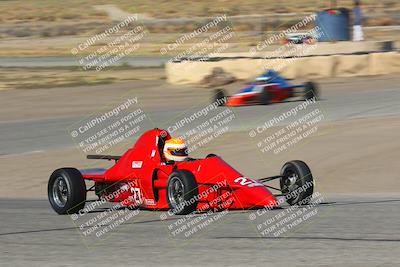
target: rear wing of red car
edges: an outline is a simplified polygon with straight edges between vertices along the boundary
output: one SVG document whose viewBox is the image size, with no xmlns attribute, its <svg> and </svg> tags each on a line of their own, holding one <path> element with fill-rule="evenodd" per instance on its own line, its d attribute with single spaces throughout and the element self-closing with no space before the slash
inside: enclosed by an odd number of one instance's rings
<svg viewBox="0 0 400 267">
<path fill-rule="evenodd" d="M 106 155 L 87 155 L 87 159 L 98 159 L 111 160 L 115 160 L 115 162 L 119 160 L 121 157 L 122 156 Z"/>
</svg>

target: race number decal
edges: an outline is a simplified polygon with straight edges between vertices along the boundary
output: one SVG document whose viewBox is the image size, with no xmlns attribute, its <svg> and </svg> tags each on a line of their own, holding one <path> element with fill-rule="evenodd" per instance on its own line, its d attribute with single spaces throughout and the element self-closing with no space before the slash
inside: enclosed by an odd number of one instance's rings
<svg viewBox="0 0 400 267">
<path fill-rule="evenodd" d="M 257 181 L 244 177 L 239 177 L 234 180 L 235 183 L 238 183 L 243 186 L 253 187 L 260 186 L 264 186 L 263 184 Z"/>
<path fill-rule="evenodd" d="M 133 201 L 135 205 L 141 205 L 143 202 L 140 188 L 131 188 L 131 193 L 133 193 L 132 201 Z"/>
</svg>

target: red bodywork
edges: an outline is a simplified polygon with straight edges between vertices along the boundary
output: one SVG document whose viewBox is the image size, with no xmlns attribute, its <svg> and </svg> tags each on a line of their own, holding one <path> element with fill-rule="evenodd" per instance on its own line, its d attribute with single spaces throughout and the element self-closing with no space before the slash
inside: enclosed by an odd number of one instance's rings
<svg viewBox="0 0 400 267">
<path fill-rule="evenodd" d="M 273 194 L 262 184 L 254 180 L 245 177 L 233 168 L 218 156 L 209 157 L 190 161 L 168 163 L 163 159 L 162 150 L 163 142 L 171 137 L 167 131 L 160 129 L 154 129 L 144 133 L 137 141 L 135 145 L 126 151 L 118 161 L 110 169 L 102 171 L 81 171 L 84 179 L 94 181 L 98 185 L 107 185 L 108 200 L 112 202 L 122 202 L 127 205 L 138 205 L 143 208 L 157 210 L 169 208 L 167 200 L 167 185 L 169 175 L 176 170 L 186 170 L 191 172 L 194 176 L 198 185 L 198 198 L 197 210 L 212 208 L 247 209 L 277 205 L 277 201 Z"/>
<path fill-rule="evenodd" d="M 260 83 L 260 89 L 255 92 L 241 93 L 234 95 L 229 97 L 226 104 L 228 106 L 239 106 L 248 105 L 259 104 L 259 98 L 262 91 L 266 88 L 269 90 L 269 94 L 271 98 L 269 103 L 278 103 L 283 101 L 293 96 L 293 88 L 287 87 L 289 88 L 280 88 L 278 84 L 266 84 Z"/>
</svg>

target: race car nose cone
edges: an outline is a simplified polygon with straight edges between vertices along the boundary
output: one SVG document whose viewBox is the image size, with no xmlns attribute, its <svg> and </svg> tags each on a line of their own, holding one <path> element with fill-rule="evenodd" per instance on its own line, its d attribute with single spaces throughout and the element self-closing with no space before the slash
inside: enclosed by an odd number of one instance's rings
<svg viewBox="0 0 400 267">
<path fill-rule="evenodd" d="M 240 208 L 247 209 L 265 207 L 274 207 L 278 206 L 278 202 L 276 198 L 269 190 L 262 186 L 252 187 L 244 186 L 234 191 L 235 198 L 237 199 L 237 203 Z"/>
<path fill-rule="evenodd" d="M 233 97 L 228 98 L 228 100 L 226 104 L 228 106 L 239 106 L 245 104 L 245 98 L 242 96 L 231 96 Z"/>
</svg>

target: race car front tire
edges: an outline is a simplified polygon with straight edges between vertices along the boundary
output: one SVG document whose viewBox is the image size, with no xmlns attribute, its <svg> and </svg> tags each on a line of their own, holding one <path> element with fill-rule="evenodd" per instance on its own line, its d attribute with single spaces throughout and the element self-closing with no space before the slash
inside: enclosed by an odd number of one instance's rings
<svg viewBox="0 0 400 267">
<path fill-rule="evenodd" d="M 216 89 L 214 92 L 214 97 L 213 101 L 219 106 L 224 106 L 226 104 L 227 98 L 225 90 L 221 89 Z"/>
<path fill-rule="evenodd" d="M 271 94 L 269 89 L 268 88 L 264 88 L 261 93 L 259 97 L 259 101 L 261 105 L 269 105 L 271 102 Z"/>
<path fill-rule="evenodd" d="M 81 174 L 78 169 L 72 168 L 61 168 L 54 171 L 51 175 L 48 182 L 48 198 L 51 205 L 54 210 L 59 214 L 71 214 L 76 213 L 84 208 L 86 199 L 86 185 L 84 180 Z"/>
<path fill-rule="evenodd" d="M 198 194 L 198 186 L 194 176 L 190 171 L 184 170 L 179 170 L 172 172 L 168 179 L 167 190 L 167 200 L 170 208 L 175 215 L 182 215 L 189 214 L 196 210 L 197 204 L 198 202 L 196 198 Z"/>
<path fill-rule="evenodd" d="M 314 183 L 312 174 L 310 169 L 304 161 L 297 160 L 285 162 L 281 170 L 280 186 L 283 196 L 285 194 L 286 202 L 291 205 L 306 205 L 310 203 L 312 198 Z"/>
<path fill-rule="evenodd" d="M 318 99 L 318 90 L 317 85 L 313 82 L 309 81 L 311 82 L 306 82 L 304 85 L 304 99 L 307 100 L 311 99 L 315 97 L 315 99 Z"/>
</svg>

